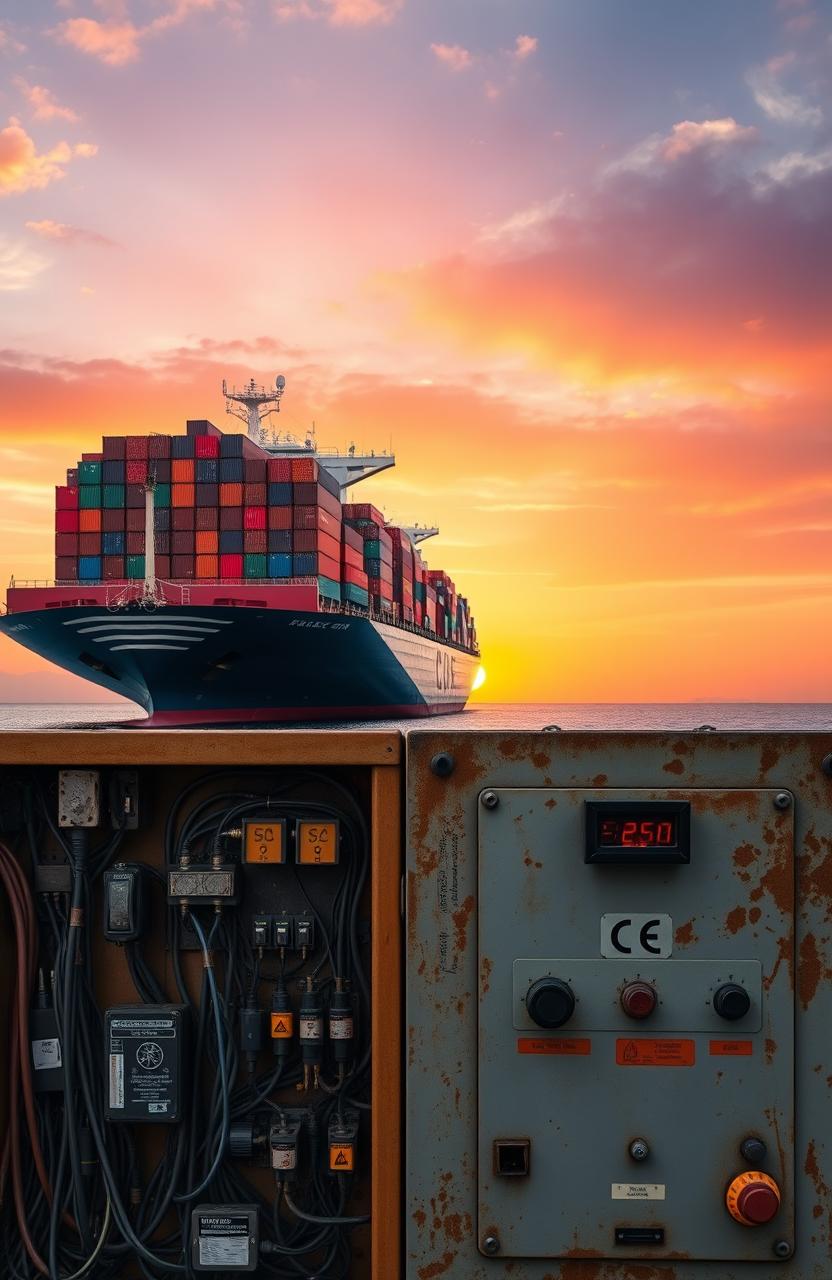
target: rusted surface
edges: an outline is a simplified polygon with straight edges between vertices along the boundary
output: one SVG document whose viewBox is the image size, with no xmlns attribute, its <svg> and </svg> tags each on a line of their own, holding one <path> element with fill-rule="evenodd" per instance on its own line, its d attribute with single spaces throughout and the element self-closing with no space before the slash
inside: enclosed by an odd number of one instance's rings
<svg viewBox="0 0 832 1280">
<path fill-rule="evenodd" d="M 683 947 L 694 944 L 698 939 L 694 931 L 695 917 L 676 928 L 674 938 L 676 946 Z"/>
<path fill-rule="evenodd" d="M 729 912 L 725 919 L 725 928 L 730 934 L 735 934 L 745 927 L 747 916 L 746 908 L 738 906 Z"/>
<path fill-rule="evenodd" d="M 681 775 L 685 770 L 685 764 L 683 760 L 675 758 L 662 766 L 664 772 L 676 775 Z"/>
<path fill-rule="evenodd" d="M 815 997 L 821 980 L 830 976 L 829 971 L 824 968 L 814 933 L 806 932 L 802 938 L 799 949 L 799 970 L 798 993 L 801 1004 L 805 1010 Z"/>
</svg>

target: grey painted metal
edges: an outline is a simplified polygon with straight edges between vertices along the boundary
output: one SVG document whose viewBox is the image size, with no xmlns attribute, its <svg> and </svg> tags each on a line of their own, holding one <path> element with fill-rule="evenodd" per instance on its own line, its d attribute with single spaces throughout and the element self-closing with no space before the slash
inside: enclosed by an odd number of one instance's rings
<svg viewBox="0 0 832 1280">
<path fill-rule="evenodd" d="M 408 734 L 406 1277 L 419 1280 L 830 1280 L 832 1022 L 832 783 L 820 765 L 832 748 L 832 734 L 474 733 L 455 730 Z M 707 1029 L 672 1034 L 695 1042 L 696 1067 L 659 1068 L 612 1065 L 616 1029 L 581 1029 L 577 1021 L 554 1032 L 527 1032 L 541 1040 L 589 1038 L 590 1055 L 517 1054 L 512 1008 L 514 960 L 565 958 L 621 967 L 600 959 L 600 914 L 616 911 L 670 913 L 674 921 L 674 955 L 652 963 L 665 1001 L 665 970 L 678 963 L 678 995 L 689 989 L 690 962 L 758 961 L 762 967 L 762 1031 L 725 1023 L 713 1037 Z M 703 822 L 688 868 L 587 867 L 573 834 L 552 839 L 546 800 L 579 791 L 603 798 L 613 790 L 680 798 L 692 791 Z M 737 1144 L 752 1127 L 768 1142 L 767 1170 L 781 1182 L 784 1209 L 769 1227 L 745 1228 L 733 1222 L 722 1204 L 727 1177 L 746 1168 Z M 652 1247 L 612 1247 L 610 1230 L 646 1207 L 662 1212 L 635 1221 L 667 1222 L 671 1257 Z M 494 1178 L 489 1137 L 532 1139 L 530 1178 Z M 613 1201 L 613 1183 L 665 1184 L 665 1201 Z M 709 1039 L 753 1040 L 752 1056 L 712 1058 Z M 430 772 L 430 760 L 442 751 L 453 755 L 456 768 L 445 778 Z M 637 1139 L 649 1144 L 649 1158 L 636 1164 L 626 1150 Z M 783 810 L 772 802 L 778 792 L 791 792 L 795 802 Z M 530 1249 L 554 1247 L 563 1257 L 530 1257 Z M 479 803 L 485 789 L 500 797 L 492 810 Z M 794 995 L 796 1012 L 794 1054 L 789 1013 Z M 488 866 L 478 873 L 478 834 Z M 636 1039 L 653 1034 L 644 1023 L 634 1025 Z M 795 866 L 799 909 L 791 916 Z M 797 1105 L 792 1123 L 792 1067 Z M 557 1122 L 567 1140 L 550 1137 Z"/>
</svg>

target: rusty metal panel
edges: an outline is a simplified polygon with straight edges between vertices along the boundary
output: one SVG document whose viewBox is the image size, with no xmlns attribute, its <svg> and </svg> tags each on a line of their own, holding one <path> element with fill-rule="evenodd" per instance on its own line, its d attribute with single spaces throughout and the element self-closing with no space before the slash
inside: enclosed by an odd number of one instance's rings
<svg viewBox="0 0 832 1280">
<path fill-rule="evenodd" d="M 832 1079 L 832 781 L 824 770 L 832 735 L 413 732 L 408 736 L 407 859 L 407 1060 L 406 1275 L 414 1280 L 698 1280 L 705 1275 L 726 1280 L 829 1280 L 832 1160 L 829 1120 Z M 593 1082 L 609 1090 L 616 1079 L 609 1054 L 518 1055 L 517 1038 L 619 1040 L 607 990 L 608 1028 L 581 1024 L 598 1013 L 599 979 L 582 972 L 585 993 L 571 1026 L 533 1032 L 522 1021 L 523 962 L 538 961 L 546 972 L 565 959 L 620 967 L 620 961 L 601 958 L 600 916 L 619 910 L 611 890 L 593 891 L 590 906 L 577 891 L 582 875 L 606 876 L 607 869 L 585 866 L 577 848 L 573 872 L 564 871 L 551 843 L 543 848 L 545 800 L 555 790 L 609 795 L 647 790 L 663 795 L 687 794 L 707 813 L 707 793 L 746 793 L 738 805 L 710 806 L 706 861 L 697 867 L 695 843 L 690 866 L 660 872 L 658 879 L 683 873 L 695 887 L 662 907 L 657 898 L 644 901 L 645 911 L 673 918 L 672 955 L 651 961 L 652 977 L 664 993 L 664 967 L 680 962 L 678 991 L 690 1005 L 697 982 L 682 976 L 697 962 L 743 961 L 743 978 L 761 1004 L 740 1031 L 711 1036 L 705 1021 L 677 1031 L 661 1005 L 656 1028 L 694 1045 L 695 1066 L 682 1071 L 620 1066 L 642 1082 L 620 1098 L 589 1108 Z M 666 1175 L 664 1211 L 674 1223 L 673 1244 L 610 1247 L 609 1229 L 617 1222 L 613 1183 L 662 1183 L 658 1173 L 622 1173 L 619 1128 L 615 1145 L 602 1140 L 611 1123 L 623 1126 L 634 1099 L 656 1103 L 658 1141 L 694 1128 L 702 1150 L 691 1140 L 685 1154 L 693 1160 L 686 1196 L 704 1239 L 678 1236 L 683 1220 Z M 772 1226 L 744 1228 L 734 1223 L 724 1206 L 726 1172 L 742 1172 L 732 1124 L 757 1125 L 768 1098 L 771 1115 L 761 1117 L 770 1154 L 764 1167 L 781 1182 L 783 1208 Z M 493 1147 L 478 1130 L 479 1104 L 507 1123 L 525 1121 L 525 1132 L 492 1131 L 495 1138 L 531 1138 L 530 1178 L 493 1178 Z M 553 1108 L 540 1105 L 540 1072 L 565 1065 L 576 1077 L 568 1114 L 569 1146 L 540 1144 Z M 504 798 L 486 815 L 481 792 L 518 793 L 517 804 L 536 809 L 531 841 L 511 829 L 522 813 Z M 507 825 L 490 850 L 486 888 L 478 884 L 478 836 L 487 818 Z M 563 1175 L 572 1160 L 575 1188 L 551 1180 L 528 1197 L 541 1151 Z M 752 1056 L 712 1058 L 710 1039 L 753 1041 Z M 549 1249 L 554 1240 L 562 1256 L 532 1256 L 529 1231 Z M 789 1009 L 795 996 L 795 1054 L 789 1044 Z M 607 1186 L 606 1199 L 583 1204 L 595 1184 Z M 701 878 L 708 868 L 721 876 L 710 890 Z M 793 845 L 798 907 L 792 917 Z M 518 913 L 528 928 L 521 944 L 515 931 Z M 776 794 L 791 793 L 793 803 L 776 809 Z M 626 899 L 621 908 L 639 914 L 642 903 Z M 792 1122 L 789 1077 L 793 1070 L 795 1110 Z M 746 842 L 763 854 L 747 859 Z M 640 867 L 614 870 L 635 877 Z M 759 963 L 760 986 L 749 967 Z"/>
</svg>

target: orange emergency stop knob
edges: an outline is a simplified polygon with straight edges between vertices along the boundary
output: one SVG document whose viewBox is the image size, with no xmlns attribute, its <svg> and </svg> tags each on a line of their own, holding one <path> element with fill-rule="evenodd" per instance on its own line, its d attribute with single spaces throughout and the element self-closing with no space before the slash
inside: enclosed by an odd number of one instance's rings
<svg viewBox="0 0 832 1280">
<path fill-rule="evenodd" d="M 745 1226 L 755 1226 L 767 1224 L 775 1217 L 779 1209 L 781 1199 L 779 1187 L 773 1178 L 761 1171 L 748 1171 L 734 1177 L 728 1187 L 726 1194 L 726 1205 L 731 1215 L 736 1221 Z"/>
</svg>

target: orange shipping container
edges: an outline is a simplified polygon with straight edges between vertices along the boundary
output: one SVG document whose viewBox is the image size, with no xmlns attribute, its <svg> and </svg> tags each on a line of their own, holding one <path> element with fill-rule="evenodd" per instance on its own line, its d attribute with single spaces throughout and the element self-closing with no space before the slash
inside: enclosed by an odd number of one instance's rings
<svg viewBox="0 0 832 1280">
<path fill-rule="evenodd" d="M 171 505 L 174 507 L 193 507 L 195 504 L 195 484 L 176 483 L 171 485 Z"/>
<path fill-rule="evenodd" d="M 243 496 L 243 484 L 234 482 L 224 482 L 220 484 L 219 492 L 220 506 L 242 506 Z"/>
<path fill-rule="evenodd" d="M 93 509 L 87 508 L 79 511 L 78 515 L 80 532 L 86 533 L 101 532 L 102 513 L 100 509 Z"/>
<path fill-rule="evenodd" d="M 171 480 L 175 483 L 190 483 L 194 481 L 195 477 L 195 466 L 193 458 L 173 458 L 171 465 Z"/>
<path fill-rule="evenodd" d="M 197 555 L 216 555 L 218 552 L 218 532 L 215 530 L 197 530 L 195 537 L 195 548 Z"/>
<path fill-rule="evenodd" d="M 215 579 L 219 577 L 218 566 L 218 555 L 196 555 L 196 577 L 203 579 Z"/>
</svg>

